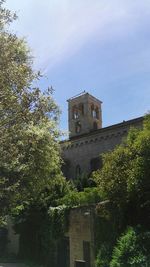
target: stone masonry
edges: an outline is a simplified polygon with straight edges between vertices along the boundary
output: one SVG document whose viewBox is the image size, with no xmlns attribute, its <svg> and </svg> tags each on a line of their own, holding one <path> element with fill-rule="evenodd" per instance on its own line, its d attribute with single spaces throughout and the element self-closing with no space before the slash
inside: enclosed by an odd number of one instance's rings
<svg viewBox="0 0 150 267">
<path fill-rule="evenodd" d="M 80 265 L 79 263 L 81 262 L 87 264 L 83 266 L 92 267 L 94 267 L 94 259 L 95 261 L 94 251 L 94 208 L 89 206 L 87 207 L 81 207 L 72 209 L 70 213 L 69 225 L 69 229 L 68 236 L 69 234 L 70 252 L 70 267 L 74 267 Z"/>
<path fill-rule="evenodd" d="M 141 117 L 127 121 L 114 125 L 108 127 L 102 128 L 102 118 L 101 103 L 103 103 L 87 93 L 82 94 L 69 100 L 68 99 L 69 107 L 69 123 L 70 135 L 68 140 L 61 142 L 62 154 L 64 161 L 63 171 L 65 176 L 69 179 L 74 179 L 80 175 L 89 174 L 93 171 L 101 167 L 101 155 L 106 152 L 113 150 L 116 146 L 120 144 L 125 137 L 126 137 L 128 132 L 131 127 L 136 127 L 141 128 L 143 121 L 143 117 Z"/>
</svg>

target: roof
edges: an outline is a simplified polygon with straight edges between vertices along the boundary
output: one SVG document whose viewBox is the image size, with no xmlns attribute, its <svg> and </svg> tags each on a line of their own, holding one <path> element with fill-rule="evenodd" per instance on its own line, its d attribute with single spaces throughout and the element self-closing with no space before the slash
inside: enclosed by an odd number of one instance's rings
<svg viewBox="0 0 150 267">
<path fill-rule="evenodd" d="M 86 95 L 87 95 L 93 98 L 97 101 L 101 103 L 102 103 L 102 101 L 90 94 L 84 90 L 84 91 L 68 99 L 67 102 L 68 102 L 81 96 Z"/>
</svg>

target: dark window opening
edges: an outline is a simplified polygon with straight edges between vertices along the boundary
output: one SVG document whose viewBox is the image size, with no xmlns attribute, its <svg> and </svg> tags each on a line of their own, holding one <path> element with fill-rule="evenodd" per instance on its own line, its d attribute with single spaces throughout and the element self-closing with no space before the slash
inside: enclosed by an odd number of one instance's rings
<svg viewBox="0 0 150 267">
<path fill-rule="evenodd" d="M 83 115 L 84 115 L 84 105 L 85 104 L 81 103 L 79 105 L 80 114 Z"/>
<path fill-rule="evenodd" d="M 94 105 L 92 103 L 91 108 L 91 114 L 93 118 L 94 112 Z"/>
<path fill-rule="evenodd" d="M 86 263 L 86 267 L 91 267 L 91 255 L 90 242 L 86 241 L 83 241 L 83 256 L 84 260 Z"/>
<path fill-rule="evenodd" d="M 81 174 L 81 169 L 80 165 L 77 165 L 76 168 L 76 177 L 79 177 Z"/>
<path fill-rule="evenodd" d="M 91 164 L 90 168 L 91 166 L 91 172 L 95 171 L 102 168 L 102 157 L 101 156 L 91 159 L 90 166 Z"/>
<path fill-rule="evenodd" d="M 77 123 L 76 121 L 75 127 L 75 131 L 76 133 L 80 133 L 81 131 L 81 124 L 79 120 Z"/>
<path fill-rule="evenodd" d="M 96 107 L 95 111 L 96 115 L 95 113 L 97 119 L 99 119 L 99 111 L 98 107 Z"/>
<path fill-rule="evenodd" d="M 77 106 L 74 106 L 72 109 L 72 118 L 74 119 L 78 119 L 79 117 L 79 112 Z"/>
</svg>

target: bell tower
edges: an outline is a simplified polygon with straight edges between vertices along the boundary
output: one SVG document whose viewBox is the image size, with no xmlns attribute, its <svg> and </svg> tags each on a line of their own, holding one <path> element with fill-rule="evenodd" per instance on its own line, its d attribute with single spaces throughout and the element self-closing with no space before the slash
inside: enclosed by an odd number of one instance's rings
<svg viewBox="0 0 150 267">
<path fill-rule="evenodd" d="M 84 92 L 67 100 L 68 102 L 68 114 L 69 134 L 69 138 L 75 137 L 102 128 L 102 115 L 101 106 L 102 102 L 93 96 L 88 93 Z"/>
</svg>

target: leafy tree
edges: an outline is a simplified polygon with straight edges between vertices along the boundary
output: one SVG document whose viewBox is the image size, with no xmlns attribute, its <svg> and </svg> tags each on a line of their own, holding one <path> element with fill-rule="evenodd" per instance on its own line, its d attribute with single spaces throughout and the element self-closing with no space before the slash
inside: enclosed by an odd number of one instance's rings
<svg viewBox="0 0 150 267">
<path fill-rule="evenodd" d="M 14 209 L 17 205 L 18 212 L 30 203 L 41 202 L 50 203 L 54 197 L 63 195 L 67 186 L 66 182 L 62 177 L 60 168 L 61 164 L 58 139 L 59 135 L 57 128 L 57 124 L 59 116 L 59 110 L 52 97 L 53 90 L 49 87 L 46 92 L 42 92 L 40 88 L 32 86 L 40 79 L 41 74 L 33 71 L 32 66 L 32 57 L 24 39 L 20 39 L 14 34 L 9 31 L 9 25 L 17 16 L 3 7 L 4 0 L 0 0 L 0 5 L 0 94 L 0 183 L 0 215 L 6 215 L 13 206 Z"/>
<path fill-rule="evenodd" d="M 150 220 L 149 212 L 150 206 L 150 184 L 149 182 L 150 176 L 150 115 L 147 115 L 144 120 L 143 129 L 131 129 L 127 138 L 122 145 L 118 146 L 114 151 L 103 155 L 103 169 L 94 173 L 94 178 L 97 182 L 100 192 L 104 199 L 108 199 L 117 207 L 119 216 L 124 216 L 126 223 L 133 224 L 140 223 L 144 225 L 149 224 Z M 146 215 L 147 220 L 143 220 Z"/>
</svg>

